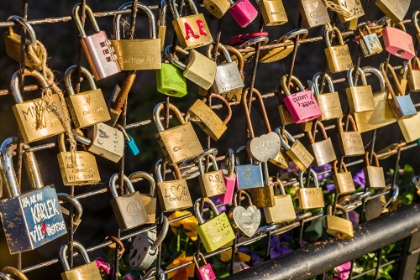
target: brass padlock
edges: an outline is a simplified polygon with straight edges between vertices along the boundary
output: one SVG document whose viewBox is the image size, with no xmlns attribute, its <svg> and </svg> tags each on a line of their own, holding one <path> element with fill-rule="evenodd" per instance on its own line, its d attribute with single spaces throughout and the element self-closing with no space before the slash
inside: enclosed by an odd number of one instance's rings
<svg viewBox="0 0 420 280">
<path fill-rule="evenodd" d="M 339 239 L 346 239 L 351 240 L 354 236 L 353 224 L 349 219 L 347 210 L 341 205 L 337 204 L 336 207 L 336 211 L 333 216 L 332 209 L 332 205 L 329 205 L 327 209 L 327 215 L 325 219 L 326 227 L 326 232 L 331 235 L 336 237 Z M 336 217 L 338 210 L 342 212 L 343 218 Z"/>
<path fill-rule="evenodd" d="M 379 166 L 379 160 L 375 152 L 372 152 L 372 156 L 375 162 L 375 166 L 371 166 L 370 163 L 369 155 L 369 151 L 367 151 L 365 155 L 365 158 L 366 166 L 364 169 L 365 176 L 366 180 L 366 186 L 370 188 L 371 189 L 382 189 L 386 187 L 383 168 Z"/>
<path fill-rule="evenodd" d="M 293 138 L 291 134 L 287 131 L 284 128 L 283 133 L 284 137 L 280 137 L 281 143 L 281 145 L 285 148 L 286 152 L 286 153 L 289 157 L 296 165 L 301 171 L 305 171 L 312 163 L 314 161 L 314 157 L 311 154 L 302 143 L 298 140 Z M 293 143 L 291 147 L 285 139 L 285 138 Z"/>
<path fill-rule="evenodd" d="M 66 203 L 66 202 L 70 204 L 70 205 L 73 209 L 73 215 L 71 216 L 69 210 L 61 205 L 60 206 L 61 211 L 65 222 L 68 233 L 70 232 L 71 224 L 73 227 L 73 231 L 72 229 L 73 234 L 75 233 L 82 220 L 81 219 L 81 218 L 83 214 L 83 208 L 81 204 L 77 198 L 66 193 L 57 193 L 57 197 L 59 201 Z"/>
<path fill-rule="evenodd" d="M 219 170 L 215 156 L 212 154 L 213 152 L 217 153 L 217 150 L 213 149 L 209 149 L 198 157 L 197 162 L 199 168 L 200 174 L 198 178 L 201 190 L 202 197 L 211 197 L 219 195 L 226 193 L 226 186 L 223 178 L 223 174 L 221 170 Z M 204 166 L 203 159 L 205 162 L 207 155 L 213 166 L 214 171 L 206 171 Z"/>
<path fill-rule="evenodd" d="M 60 250 L 60 259 L 63 267 L 65 271 L 61 273 L 62 280 L 101 280 L 102 278 L 98 268 L 96 265 L 96 262 L 91 262 L 87 252 L 83 245 L 77 241 L 73 241 L 73 247 L 78 250 L 81 254 L 86 263 L 84 265 L 72 268 L 71 269 L 67 259 L 68 244 L 63 245 Z"/>
<path fill-rule="evenodd" d="M 402 21 L 406 15 L 409 9 L 411 2 L 411 0 L 402 0 L 398 1 L 388 0 L 375 0 L 375 4 L 383 11 L 393 22 L 398 23 Z"/>
<path fill-rule="evenodd" d="M 377 54 L 381 53 L 383 50 L 382 46 L 376 33 L 374 32 L 372 33 L 367 23 L 363 22 L 358 25 L 358 29 L 360 37 L 359 39 L 359 43 L 361 47 L 364 57 L 368 57 Z"/>
<path fill-rule="evenodd" d="M 356 20 L 356 26 L 357 24 L 357 19 L 365 14 L 362 4 L 362 0 L 334 0 L 333 2 L 336 4 L 342 9 L 349 12 L 352 15 L 348 16 L 344 15 L 341 13 L 337 13 L 339 18 L 340 22 L 344 23 L 346 22 L 350 22 L 354 20 Z"/>
<path fill-rule="evenodd" d="M 231 222 L 232 226 L 244 236 L 250 238 L 255 235 L 257 231 L 261 221 L 261 213 L 257 207 L 258 206 L 253 205 L 251 198 L 246 192 L 242 190 L 238 190 L 235 194 L 234 199 L 234 204 L 229 213 L 229 219 Z M 245 199 L 249 200 L 248 201 L 248 207 L 245 209 L 241 204 L 241 200 Z"/>
<path fill-rule="evenodd" d="M 259 7 L 266 26 L 273 26 L 282 25 L 288 22 L 287 14 L 283 5 L 282 0 L 263 0 L 259 1 Z"/>
<path fill-rule="evenodd" d="M 385 196 L 386 195 L 383 195 L 377 196 L 367 202 L 365 208 L 365 212 L 366 220 L 369 221 L 378 217 L 382 214 L 387 213 L 390 211 L 388 208 L 389 205 L 395 202 L 399 194 L 399 186 L 396 184 L 392 184 L 394 185 L 389 185 L 381 191 L 381 193 L 385 193 L 386 192 L 390 189 L 392 188 L 392 194 L 388 201 L 386 201 Z"/>
<path fill-rule="evenodd" d="M 408 118 L 398 120 L 398 124 L 403 135 L 404 139 L 407 143 L 411 142 L 416 141 L 420 138 L 420 114 L 417 113 L 416 115 Z"/>
<path fill-rule="evenodd" d="M 275 204 L 271 207 L 266 207 L 263 209 L 265 218 L 267 223 L 285 223 L 293 221 L 296 219 L 296 213 L 294 208 L 292 199 L 290 194 L 286 194 L 284 187 L 280 179 L 277 177 L 277 182 L 272 186 L 276 189 L 276 185 L 280 190 L 280 194 L 275 194 L 274 197 Z"/>
<path fill-rule="evenodd" d="M 230 1 L 228 0 L 204 0 L 203 3 L 204 7 L 214 16 L 219 19 L 221 19 L 223 16 L 229 9 L 231 5 Z"/>
<path fill-rule="evenodd" d="M 356 191 L 354 183 L 351 172 L 348 171 L 346 166 L 344 162 L 342 162 L 341 167 L 343 171 L 339 172 L 337 168 L 337 166 L 338 160 L 335 160 L 333 166 L 333 172 L 332 178 L 334 183 L 335 189 L 336 194 L 340 195 L 341 194 L 348 194 L 352 193 Z"/>
<path fill-rule="evenodd" d="M 340 118 L 343 114 L 338 92 L 335 92 L 333 82 L 331 78 L 327 73 L 323 73 L 319 72 L 319 73 L 315 74 L 312 80 L 312 90 L 314 93 L 318 104 L 321 110 L 322 114 L 319 118 L 321 121 Z M 324 79 L 329 88 L 329 92 L 324 92 L 320 93 L 323 86 L 319 84 L 320 77 L 322 81 Z M 322 73 L 324 77 L 322 79 Z"/>
<path fill-rule="evenodd" d="M 304 24 L 306 28 L 310 28 L 326 24 L 330 22 L 328 11 L 324 4 L 322 0 L 300 0 L 298 3 L 298 7 Z"/>
<path fill-rule="evenodd" d="M 282 125 L 282 126 L 286 126 L 286 125 L 295 123 L 289 111 L 285 105 L 286 104 L 279 104 L 278 106 L 278 110 L 280 118 Z"/>
<path fill-rule="evenodd" d="M 260 208 L 269 207 L 273 207 L 275 204 L 274 195 L 274 191 L 271 185 L 272 184 L 269 180 L 268 169 L 267 164 L 268 163 L 264 162 L 262 164 L 261 162 L 264 180 L 264 184 L 263 187 L 257 188 L 248 189 L 247 192 L 248 191 L 251 197 L 253 202 L 256 206 Z"/>
<path fill-rule="evenodd" d="M 344 40 L 340 31 L 336 26 L 330 31 L 326 28 L 324 28 L 324 32 L 323 34 L 324 38 L 327 48 L 325 49 L 325 53 L 330 71 L 333 73 L 335 73 L 349 70 L 353 68 L 353 64 L 349 48 L 347 44 L 344 44 Z M 338 46 L 331 46 L 330 32 L 334 32 L 339 44 Z"/>
<path fill-rule="evenodd" d="M 320 121 L 316 121 L 312 128 L 312 132 L 307 133 L 310 143 L 308 149 L 314 157 L 314 164 L 317 166 L 321 166 L 325 164 L 333 161 L 337 159 L 331 140 L 327 135 L 325 129 L 323 125 Z M 315 143 L 315 138 L 317 131 L 318 126 L 324 140 Z"/>
<path fill-rule="evenodd" d="M 157 202 L 156 191 L 156 183 L 153 177 L 153 176 L 148 173 L 141 171 L 136 171 L 128 176 L 132 184 L 135 182 L 139 181 L 140 178 L 145 179 L 149 184 L 149 192 L 147 195 L 142 193 L 140 193 L 140 197 L 142 201 L 149 219 L 148 224 L 154 224 L 156 221 Z"/>
<path fill-rule="evenodd" d="M 420 68 L 419 70 L 420 65 L 420 61 L 418 57 L 414 57 L 412 61 L 412 62 L 407 63 L 408 67 L 408 83 L 410 92 L 420 92 Z"/>
<path fill-rule="evenodd" d="M 160 113 L 165 106 L 165 102 L 161 102 L 154 107 L 153 118 L 159 132 L 156 135 L 157 140 L 165 158 L 169 164 L 178 163 L 197 156 L 203 153 L 203 149 L 195 132 L 190 122 L 186 122 L 182 116 L 180 111 L 172 104 L 168 104 L 169 110 L 173 112 L 180 125 L 170 129 L 165 130 L 160 119 Z"/>
<path fill-rule="evenodd" d="M 159 18 L 157 23 L 158 27 L 158 38 L 160 39 L 161 43 L 160 49 L 162 53 L 164 50 L 166 35 L 166 28 L 167 30 L 166 21 L 166 17 L 167 5 L 166 1 L 161 1 L 160 9 L 159 14 Z"/>
<path fill-rule="evenodd" d="M 343 120 L 343 116 L 339 118 L 337 124 L 338 129 L 337 140 L 339 145 L 340 151 L 342 156 L 352 156 L 363 155 L 365 152 L 365 150 L 361 134 L 357 129 L 356 123 L 350 113 L 347 117 L 351 126 L 354 131 L 344 131 L 342 120 Z M 345 122 L 344 125 L 345 127 Z"/>
<path fill-rule="evenodd" d="M 14 267 L 10 266 L 7 266 L 3 268 L 1 274 L 0 272 L 0 276 L 2 274 L 6 275 L 4 279 L 5 280 L 14 280 L 12 279 L 7 277 L 11 276 L 16 277 L 16 280 L 28 280 L 27 276 L 21 271 L 18 269 Z M 0 279 L 2 279 L 1 276 Z"/>
<path fill-rule="evenodd" d="M 303 177 L 304 171 L 299 172 L 299 189 L 297 195 L 299 202 L 299 207 L 304 210 L 317 208 L 321 208 L 325 207 L 323 194 L 322 190 L 319 185 L 316 172 L 312 169 L 309 169 L 310 175 L 313 179 L 315 188 L 309 188 L 304 186 L 303 181 Z M 309 185 L 309 182 L 306 183 Z"/>
<path fill-rule="evenodd" d="M 270 158 L 269 161 L 271 163 L 275 165 L 280 168 L 287 169 L 290 159 L 288 155 L 286 153 L 285 148 L 281 145 L 280 149 L 278 153 L 274 158 Z M 280 128 L 276 128 L 275 131 L 279 136 L 285 138 L 285 137 L 282 133 Z M 287 142 L 287 140 L 285 139 L 283 140 Z"/>
<path fill-rule="evenodd" d="M 375 109 L 375 105 L 373 97 L 373 94 L 371 86 L 367 84 L 366 77 L 362 69 L 357 67 L 357 76 L 359 76 L 362 82 L 362 86 L 358 86 L 354 82 L 353 71 L 354 67 L 347 72 L 347 78 L 349 86 L 346 90 L 346 93 L 349 106 L 350 113 L 362 112 L 367 111 L 371 111 Z"/>
<path fill-rule="evenodd" d="M 420 29 L 419 20 L 418 18 L 420 14 L 420 10 L 413 12 L 412 21 L 414 26 L 416 30 L 416 33 L 417 41 L 420 42 Z"/>
</svg>

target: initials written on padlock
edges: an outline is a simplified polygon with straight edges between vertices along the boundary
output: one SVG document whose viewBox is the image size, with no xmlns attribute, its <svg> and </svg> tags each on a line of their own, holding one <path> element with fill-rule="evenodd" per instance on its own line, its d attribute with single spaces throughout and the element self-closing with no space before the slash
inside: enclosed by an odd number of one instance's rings
<svg viewBox="0 0 420 280">
<path fill-rule="evenodd" d="M 328 11 L 324 4 L 322 0 L 300 0 L 298 3 L 299 10 L 302 17 L 303 22 L 306 28 L 310 28 L 326 24 L 330 22 Z"/>
<path fill-rule="evenodd" d="M 338 41 L 339 45 L 335 46 L 331 46 L 330 32 L 326 27 L 324 30 L 324 39 L 327 47 L 325 50 L 325 52 L 329 68 L 332 73 L 335 73 L 344 71 L 349 70 L 353 68 L 353 64 L 349 48 L 347 44 L 344 44 L 344 41 L 340 31 L 337 27 L 334 27 L 332 32 L 334 32 Z"/>
<path fill-rule="evenodd" d="M 314 161 L 314 157 L 311 154 L 300 141 L 292 137 L 292 135 L 288 132 L 284 128 L 283 133 L 285 137 L 280 137 L 281 142 L 282 146 L 286 149 L 286 153 L 301 171 L 305 171 L 312 163 Z M 291 147 L 286 140 L 293 142 Z"/>
<path fill-rule="evenodd" d="M 226 191 L 226 186 L 223 179 L 223 175 L 222 171 L 218 169 L 217 163 L 214 155 L 212 154 L 214 150 L 216 154 L 218 150 L 212 149 L 211 148 L 197 158 L 198 166 L 200 171 L 199 180 L 201 191 L 203 197 L 212 197 L 218 195 L 224 194 Z M 213 166 L 214 170 L 215 171 L 205 172 L 203 161 L 207 155 L 208 156 Z"/>
<path fill-rule="evenodd" d="M 329 92 L 324 93 L 320 94 L 320 90 L 324 87 L 318 83 L 322 75 L 320 71 L 319 73 L 315 74 L 312 80 L 313 81 L 312 86 L 312 91 L 314 92 L 316 100 L 319 106 L 322 113 L 320 117 L 320 121 L 340 118 L 343 113 L 338 93 L 334 89 L 333 81 L 330 76 L 326 73 L 322 74 L 324 75 L 325 83 L 328 84 Z"/>
<path fill-rule="evenodd" d="M 304 186 L 303 181 L 303 176 L 304 172 L 301 171 L 299 175 L 299 182 L 300 188 L 297 194 L 299 202 L 300 208 L 305 210 L 310 209 L 318 208 L 322 208 L 325 206 L 324 201 L 322 190 L 319 186 L 318 182 L 317 175 L 313 169 L 309 169 L 310 175 L 313 179 L 315 187 L 313 188 L 308 188 Z"/>
<path fill-rule="evenodd" d="M 235 195 L 234 200 L 234 206 L 229 213 L 229 218 L 232 223 L 233 227 L 243 235 L 250 238 L 256 233 L 260 224 L 261 220 L 261 214 L 259 210 L 256 206 L 252 204 L 251 198 L 246 192 L 242 190 L 238 190 Z M 248 201 L 248 207 L 244 208 L 240 203 L 243 195 Z"/>
</svg>

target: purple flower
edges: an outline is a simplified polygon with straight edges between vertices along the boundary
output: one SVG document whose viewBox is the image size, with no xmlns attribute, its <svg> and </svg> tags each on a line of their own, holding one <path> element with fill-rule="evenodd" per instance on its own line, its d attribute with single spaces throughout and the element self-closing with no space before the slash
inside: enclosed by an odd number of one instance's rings
<svg viewBox="0 0 420 280">
<path fill-rule="evenodd" d="M 288 173 L 292 173 L 299 172 L 300 170 L 297 166 L 293 161 L 290 161 L 287 169 L 281 169 L 281 173 L 283 174 Z"/>
<path fill-rule="evenodd" d="M 328 163 L 321 166 L 315 167 L 313 167 L 313 170 L 317 173 L 322 173 L 324 174 L 319 174 L 318 177 L 317 175 L 318 181 L 322 181 L 331 176 L 332 165 L 329 163 Z M 324 173 L 325 171 L 329 171 L 328 172 Z"/>
<path fill-rule="evenodd" d="M 327 183 L 326 187 L 329 193 L 330 192 L 331 192 L 335 190 L 335 185 L 332 183 L 328 184 Z"/>
<path fill-rule="evenodd" d="M 222 201 L 219 196 L 215 196 L 211 197 L 212 202 L 216 205 L 218 205 L 222 204 Z M 222 205 L 222 206 L 217 207 L 219 212 L 226 212 L 226 206 Z"/>
<path fill-rule="evenodd" d="M 358 186 L 363 186 L 363 190 L 366 183 L 365 174 L 363 169 L 361 170 L 353 176 L 353 180 L 355 184 L 356 188 Z"/>
<path fill-rule="evenodd" d="M 262 258 L 257 254 L 250 249 L 251 248 L 245 247 L 238 247 L 238 251 L 246 254 L 250 256 L 251 257 L 250 264 L 252 266 L 256 265 L 260 263 L 262 263 Z"/>
<path fill-rule="evenodd" d="M 135 280 L 135 276 L 134 276 L 129 273 L 123 276 L 123 280 Z"/>
<path fill-rule="evenodd" d="M 96 260 L 95 258 L 96 265 L 100 271 L 102 270 L 105 274 L 109 275 L 111 271 L 111 265 L 103 260 L 102 258 L 97 258 Z"/>
<path fill-rule="evenodd" d="M 348 212 L 349 219 L 352 223 L 353 227 L 354 227 L 358 226 L 359 222 L 359 215 L 355 210 L 354 212 L 353 210 Z"/>
<path fill-rule="evenodd" d="M 294 251 L 288 248 L 288 243 L 286 242 L 280 242 L 280 236 L 278 235 L 273 235 L 271 239 L 270 246 L 270 258 L 274 258 L 291 252 Z"/>
<path fill-rule="evenodd" d="M 333 276 L 333 280 L 344 280 L 348 279 L 349 275 L 350 275 L 351 263 L 352 262 L 347 262 L 339 266 L 335 267 L 336 274 Z"/>
</svg>

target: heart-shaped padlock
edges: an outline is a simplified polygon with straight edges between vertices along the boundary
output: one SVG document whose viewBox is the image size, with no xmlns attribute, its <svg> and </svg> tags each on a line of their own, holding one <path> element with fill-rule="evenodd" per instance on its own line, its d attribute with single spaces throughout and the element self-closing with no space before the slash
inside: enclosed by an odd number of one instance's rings
<svg viewBox="0 0 420 280">
<path fill-rule="evenodd" d="M 243 235 L 247 237 L 252 237 L 257 231 L 261 221 L 261 214 L 257 207 L 252 204 L 251 198 L 246 192 L 242 190 L 238 190 L 235 194 L 234 201 L 234 207 L 229 214 L 229 218 L 234 228 L 240 232 Z M 245 208 L 239 204 L 241 200 L 244 195 L 248 199 L 249 207 Z"/>
</svg>

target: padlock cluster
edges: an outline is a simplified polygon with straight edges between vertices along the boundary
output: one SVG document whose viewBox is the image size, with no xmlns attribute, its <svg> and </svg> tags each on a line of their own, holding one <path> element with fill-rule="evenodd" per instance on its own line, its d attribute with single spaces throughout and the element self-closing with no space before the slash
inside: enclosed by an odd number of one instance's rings
<svg viewBox="0 0 420 280">
<path fill-rule="evenodd" d="M 211 253 L 227 245 L 239 235 L 250 238 L 268 230 L 261 224 L 263 214 L 272 231 L 312 216 L 310 210 L 325 208 L 324 195 L 313 168 L 332 164 L 336 196 L 345 199 L 327 207 L 326 232 L 340 239 L 353 239 L 354 231 L 348 217 L 349 201 L 360 201 L 370 195 L 370 190 L 381 192 L 388 190 L 378 154 L 366 149 L 362 134 L 397 122 L 406 143 L 418 140 L 420 136 L 420 117 L 408 92 L 420 92 L 420 63 L 417 57 L 412 36 L 406 32 L 404 19 L 410 7 L 410 1 L 376 0 L 375 4 L 388 16 L 376 21 L 358 23 L 365 12 L 360 1 L 333 0 L 299 0 L 298 5 L 304 28 L 293 30 L 269 44 L 266 31 L 231 37 L 231 45 L 224 45 L 215 40 L 203 14 L 192 0 L 185 0 L 190 14 L 183 17 L 181 1 L 169 0 L 159 4 L 159 20 L 156 26 L 155 13 L 139 1 L 136 8 L 131 1 L 119 7 L 114 19 L 115 39 L 110 40 L 97 24 L 94 13 L 88 5 L 77 4 L 73 10 L 73 19 L 80 33 L 80 44 L 90 67 L 73 65 L 66 69 L 64 81 L 66 98 L 56 84 L 47 65 L 45 47 L 38 41 L 30 23 L 22 17 L 12 15 L 8 20 L 23 27 L 31 39 L 21 46 L 23 39 L 10 27 L 4 38 L 7 55 L 26 66 L 12 76 L 11 91 L 16 103 L 12 108 L 22 138 L 9 137 L 1 145 L 1 168 L 3 183 L 8 194 L 0 203 L 0 212 L 10 254 L 33 250 L 76 229 L 83 212 L 80 202 L 69 194 L 57 193 L 53 185 L 44 186 L 34 152 L 29 145 L 56 136 L 60 152 L 55 163 L 59 165 L 63 186 L 83 186 L 96 184 L 101 181 L 95 155 L 119 164 L 127 151 L 136 156 L 141 154 L 132 136 L 128 134 L 121 116 L 135 78 L 143 70 L 156 70 L 156 90 L 172 99 L 155 104 L 152 117 L 157 129 L 154 141 L 162 149 L 162 158 L 156 162 L 154 175 L 140 170 L 129 175 L 115 173 L 109 180 L 110 203 L 120 231 L 153 225 L 150 230 L 134 237 L 129 255 L 131 268 L 139 270 L 149 270 L 156 258 L 159 246 L 165 237 L 170 223 L 166 213 L 191 208 L 198 220 L 197 232 L 205 251 Z M 306 87 L 292 72 L 282 76 L 276 93 L 279 97 L 277 127 L 272 127 L 266 111 L 263 95 L 253 86 L 245 86 L 244 62 L 255 59 L 255 63 L 273 63 L 298 52 L 299 44 L 305 43 L 310 28 L 323 26 L 327 71 L 316 73 Z M 203 0 L 208 16 L 219 18 L 230 16 L 244 29 L 260 14 L 266 26 L 285 25 L 288 14 L 280 0 L 258 0 L 259 12 L 249 0 Z M 240 103 L 245 113 L 248 138 L 236 151 L 228 148 L 218 158 L 218 149 L 204 147 L 195 130 L 200 129 L 214 141 L 230 133 L 226 125 L 233 116 L 231 106 Z M 75 240 L 72 245 L 82 253 L 87 265 L 71 268 L 67 258 L 69 248 L 67 244 L 61 247 L 60 256 L 64 270 L 61 279 L 101 279 L 96 263 L 90 261 L 86 249 Z M 121 12 L 134 9 L 146 14 L 151 22 L 148 39 L 121 38 Z M 279 176 L 269 176 L 274 167 L 286 169 L 293 163 L 298 170 L 297 208 Z M 362 155 L 365 161 L 366 193 L 357 193 L 351 174 L 344 160 Z M 385 48 L 389 58 L 376 67 L 354 64 L 348 44 L 359 44 L 359 58 L 380 54 Z M 22 143 L 23 159 L 31 185 L 30 190 L 21 191 L 12 158 Z M 95 82 L 124 71 L 124 77 L 115 88 L 109 107 Z M 185 113 L 176 106 L 176 99 L 187 95 L 187 83 L 198 85 L 202 99 L 197 99 Z M 34 77 L 43 93 L 40 98 L 24 101 L 21 78 Z M 216 279 L 216 275 L 201 253 L 194 256 L 198 279 Z M 341 106 L 340 93 L 334 90 L 334 74 L 346 72 L 348 86 L 345 91 L 348 106 Z M 369 221 L 384 212 L 389 203 L 381 196 L 365 215 Z M 251 103 L 254 110 L 260 110 L 266 133 L 256 134 L 251 117 Z M 287 130 L 289 124 L 299 124 L 310 144 L 305 144 Z M 197 176 L 202 197 L 193 202 L 189 180 Z M 177 41 L 166 37 L 166 9 L 171 11 L 173 28 Z M 87 36 L 81 18 L 82 9 L 93 26 L 94 34 Z M 333 142 L 324 123 L 336 120 L 337 141 Z M 211 105 L 216 98 L 228 112 L 222 120 Z M 147 194 L 136 191 L 133 184 L 141 180 L 149 182 L 150 190 Z M 91 90 L 79 92 L 77 79 L 81 76 L 88 82 Z M 333 10 L 347 30 L 340 30 L 329 17 Z M 376 80 L 372 84 L 379 85 L 380 91 L 375 94 L 366 79 L 373 76 Z M 203 203 L 210 206 L 212 218 L 204 220 Z M 215 197 L 228 207 L 228 211 L 219 211 L 214 202 Z M 418 10 L 411 19 L 420 37 Z M 401 65 L 390 65 L 390 54 L 400 59 Z M 70 203 L 72 212 L 60 207 L 59 201 Z M 169 129 L 169 115 L 179 123 Z M 169 169 L 175 175 L 172 180 L 165 179 Z M 215 60 L 220 54 L 226 60 L 218 65 Z M 392 185 L 393 192 L 398 194 L 398 186 Z M 203 267 L 198 264 L 201 259 L 206 263 Z M 402 68 L 398 75 L 394 68 Z M 84 147 L 78 151 L 76 143 Z M 243 154 L 247 160 L 239 162 Z M 314 187 L 307 187 L 312 179 Z M 162 230 L 158 236 L 156 225 Z M 198 51 L 205 45 L 206 52 Z M 162 274 L 158 268 L 153 273 Z"/>
</svg>

